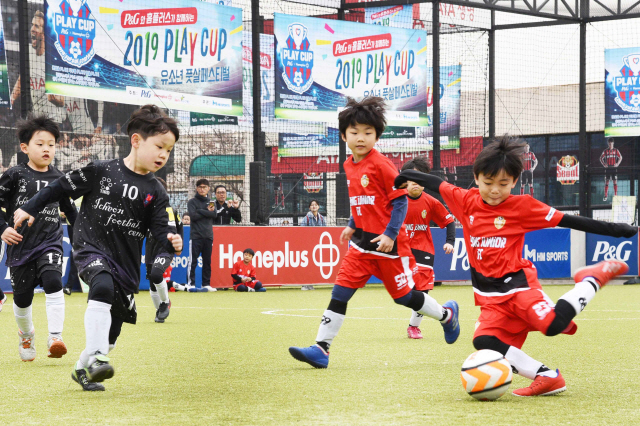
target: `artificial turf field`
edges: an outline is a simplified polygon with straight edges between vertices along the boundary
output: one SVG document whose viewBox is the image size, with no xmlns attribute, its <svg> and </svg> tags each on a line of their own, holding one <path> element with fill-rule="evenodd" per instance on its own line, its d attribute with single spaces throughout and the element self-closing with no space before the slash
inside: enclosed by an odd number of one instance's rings
<svg viewBox="0 0 640 426">
<path fill-rule="evenodd" d="M 84 392 L 70 377 L 71 370 L 84 346 L 83 320 L 87 296 L 75 293 L 67 298 L 64 338 L 70 352 L 61 359 L 47 359 L 44 294 L 37 294 L 34 300 L 37 360 L 26 363 L 19 360 L 11 296 L 0 315 L 0 393 L 2 400 L 0 424 L 69 424 L 312 425 L 640 425 L 640 398 L 636 387 L 640 379 L 640 286 L 607 285 L 578 318 L 578 334 L 551 338 L 533 332 L 522 349 L 552 368 L 560 368 L 567 382 L 567 391 L 552 397 L 521 398 L 506 394 L 496 402 L 477 402 L 466 394 L 460 382 L 460 367 L 467 356 L 474 351 L 471 340 L 479 309 L 474 306 L 471 286 L 441 286 L 431 293 L 440 303 L 455 298 L 460 305 L 461 336 L 454 345 L 446 345 L 440 324 L 427 318 L 422 323 L 423 340 L 408 340 L 406 333 L 410 311 L 394 304 L 381 285 L 360 289 L 349 304 L 347 318 L 332 347 L 329 368 L 321 371 L 293 359 L 288 352 L 289 345 L 308 346 L 314 342 L 319 320 L 330 299 L 330 287 L 307 291 L 296 289 L 270 289 L 265 293 L 171 293 L 173 307 L 166 324 L 153 323 L 154 311 L 148 293 L 137 294 L 138 325 L 125 325 L 111 360 L 116 370 L 114 378 L 105 382 L 106 392 Z M 544 286 L 548 295 L 555 300 L 571 287 L 567 286 Z M 515 375 L 510 390 L 528 385 L 531 381 Z"/>
</svg>

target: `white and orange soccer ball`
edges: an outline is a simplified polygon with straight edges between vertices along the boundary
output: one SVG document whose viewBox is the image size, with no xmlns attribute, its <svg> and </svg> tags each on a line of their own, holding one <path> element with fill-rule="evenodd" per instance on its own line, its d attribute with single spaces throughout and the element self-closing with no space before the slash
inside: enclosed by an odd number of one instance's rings
<svg viewBox="0 0 640 426">
<path fill-rule="evenodd" d="M 468 357 L 462 365 L 461 374 L 461 378 L 463 386 L 469 395 L 476 399 L 484 401 L 489 400 L 495 400 L 502 396 L 508 389 L 512 380 L 512 370 L 508 361 L 498 352 L 486 349 L 475 352 Z"/>
</svg>

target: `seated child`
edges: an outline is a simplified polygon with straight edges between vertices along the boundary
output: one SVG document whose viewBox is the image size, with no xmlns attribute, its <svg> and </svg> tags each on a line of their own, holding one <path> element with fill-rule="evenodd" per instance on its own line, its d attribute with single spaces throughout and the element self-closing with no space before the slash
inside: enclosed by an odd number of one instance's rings
<svg viewBox="0 0 640 426">
<path fill-rule="evenodd" d="M 248 248 L 243 251 L 243 259 L 234 264 L 231 275 L 233 279 L 233 287 L 235 291 L 242 292 L 264 292 L 266 291 L 261 282 L 256 279 L 255 268 L 252 264 L 252 260 L 255 254 L 253 250 Z"/>
</svg>

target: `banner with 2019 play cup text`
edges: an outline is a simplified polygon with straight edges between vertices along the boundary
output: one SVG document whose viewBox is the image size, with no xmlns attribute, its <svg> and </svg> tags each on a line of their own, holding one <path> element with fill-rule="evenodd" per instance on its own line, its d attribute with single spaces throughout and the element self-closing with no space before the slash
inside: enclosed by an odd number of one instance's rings
<svg viewBox="0 0 640 426">
<path fill-rule="evenodd" d="M 138 104 L 153 103 L 165 108 L 232 116 L 242 116 L 242 9 L 189 0 L 157 1 L 153 0 L 45 0 L 46 83 L 46 93 L 125 103 Z"/>
<path fill-rule="evenodd" d="M 395 28 L 342 21 L 287 15 L 275 13 L 274 29 L 276 44 L 276 97 L 275 118 L 331 122 L 336 122 L 339 110 L 345 106 L 347 96 L 359 99 L 370 96 L 380 96 L 388 103 L 387 118 L 389 125 L 404 126 L 428 126 L 426 93 L 427 77 L 427 34 L 425 30 Z"/>
</svg>

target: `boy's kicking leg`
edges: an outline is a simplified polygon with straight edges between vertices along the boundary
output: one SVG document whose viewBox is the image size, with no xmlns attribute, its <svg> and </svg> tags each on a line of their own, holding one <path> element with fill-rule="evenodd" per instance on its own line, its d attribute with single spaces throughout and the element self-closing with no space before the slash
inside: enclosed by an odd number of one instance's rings
<svg viewBox="0 0 640 426">
<path fill-rule="evenodd" d="M 48 342 L 48 357 L 53 358 L 60 358 L 67 353 L 67 349 L 62 338 L 65 314 L 65 304 L 64 295 L 62 287 L 62 277 L 59 271 L 48 270 L 43 272 L 41 276 L 42 286 L 44 288 L 46 301 L 46 312 L 47 316 L 49 333 Z"/>
<path fill-rule="evenodd" d="M 574 334 L 578 328 L 572 321 L 575 316 L 580 313 L 593 298 L 599 289 L 613 278 L 629 271 L 626 263 L 618 261 L 605 261 L 597 264 L 579 269 L 574 275 L 576 284 L 573 289 L 561 296 L 554 308 L 544 301 L 539 302 L 531 307 L 528 321 L 536 324 L 536 315 L 540 324 L 544 323 L 547 328 L 543 332 L 548 336 L 554 336 L 561 333 Z M 515 346 L 511 346 L 494 336 L 482 335 L 477 334 L 473 342 L 476 349 L 491 349 L 502 353 L 517 373 L 533 380 L 532 384 L 528 387 L 512 391 L 515 396 L 526 396 L 553 395 L 566 390 L 565 380 L 558 370 L 551 370 L 542 363 L 533 359 Z M 523 338 L 518 347 L 525 341 Z"/>
<path fill-rule="evenodd" d="M 22 291 L 18 293 L 14 286 L 13 306 L 14 314 L 18 328 L 19 338 L 19 354 L 22 361 L 32 361 L 36 358 L 35 339 L 35 331 L 32 319 L 32 311 L 33 289 L 30 291 Z"/>
</svg>

